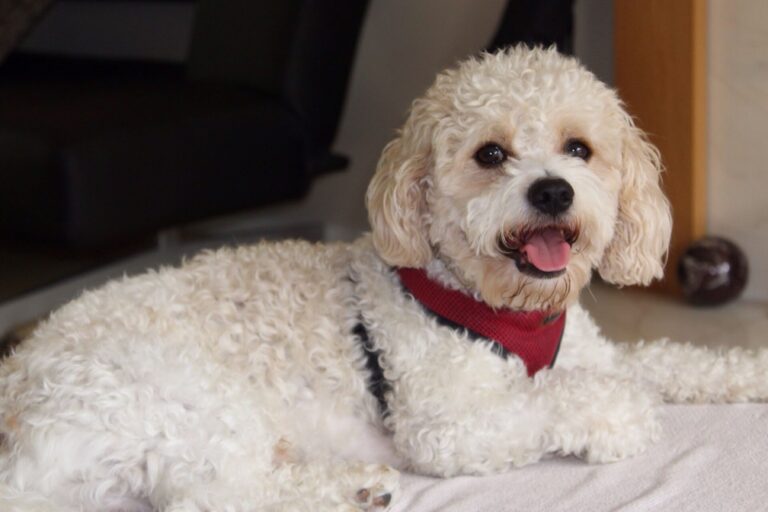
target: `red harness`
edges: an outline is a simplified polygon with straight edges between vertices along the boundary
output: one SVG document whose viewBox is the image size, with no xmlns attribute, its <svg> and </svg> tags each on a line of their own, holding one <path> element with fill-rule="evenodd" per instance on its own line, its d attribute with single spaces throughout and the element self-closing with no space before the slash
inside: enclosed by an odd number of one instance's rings
<svg viewBox="0 0 768 512">
<path fill-rule="evenodd" d="M 484 303 L 476 300 L 459 291 L 448 289 L 429 278 L 424 270 L 411 268 L 399 268 L 397 271 L 403 286 L 430 312 L 436 316 L 441 323 L 464 329 L 475 338 L 482 338 L 495 342 L 501 349 L 502 355 L 513 354 L 521 359 L 525 364 L 530 377 L 543 368 L 552 366 L 555 362 L 564 330 L 566 315 L 564 311 L 553 313 L 536 311 L 532 312 L 513 311 L 506 309 L 496 310 Z"/>
</svg>

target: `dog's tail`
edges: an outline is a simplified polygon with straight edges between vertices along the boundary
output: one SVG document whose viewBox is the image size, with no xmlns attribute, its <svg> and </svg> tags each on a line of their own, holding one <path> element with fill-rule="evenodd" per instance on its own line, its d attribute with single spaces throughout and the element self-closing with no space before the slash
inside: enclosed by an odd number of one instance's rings
<svg viewBox="0 0 768 512">
<path fill-rule="evenodd" d="M 75 512 L 75 509 L 69 509 L 53 503 L 43 496 L 32 492 L 21 491 L 3 483 L 0 483 L 0 511 L 5 512 Z"/>
</svg>

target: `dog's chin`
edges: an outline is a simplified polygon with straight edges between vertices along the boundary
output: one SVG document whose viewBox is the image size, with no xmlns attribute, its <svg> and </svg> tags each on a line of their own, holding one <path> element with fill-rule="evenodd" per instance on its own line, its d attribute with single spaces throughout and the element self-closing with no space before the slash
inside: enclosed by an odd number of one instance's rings
<svg viewBox="0 0 768 512">
<path fill-rule="evenodd" d="M 507 256 L 514 260 L 518 270 L 527 276 L 539 279 L 553 279 L 562 276 L 566 273 L 567 269 L 565 268 L 553 271 L 545 271 L 538 268 L 533 264 L 522 261 L 518 258 L 509 255 Z"/>
</svg>

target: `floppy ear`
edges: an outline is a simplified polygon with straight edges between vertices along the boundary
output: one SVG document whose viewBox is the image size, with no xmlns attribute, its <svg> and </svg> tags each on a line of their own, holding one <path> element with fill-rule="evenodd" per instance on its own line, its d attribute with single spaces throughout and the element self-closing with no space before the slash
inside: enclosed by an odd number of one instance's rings
<svg viewBox="0 0 768 512">
<path fill-rule="evenodd" d="M 431 139 L 432 129 L 427 117 L 425 104 L 417 100 L 413 106 L 408 119 L 396 138 L 385 147 L 372 180 L 367 190 L 366 201 L 375 246 L 383 260 L 391 265 L 405 267 L 422 267 L 430 261 L 432 255 L 424 219 L 426 210 L 425 201 L 426 178 L 431 167 Z"/>
<path fill-rule="evenodd" d="M 620 285 L 649 284 L 653 279 L 662 277 L 671 233 L 671 217 L 670 206 L 660 187 L 661 162 L 658 150 L 648 142 L 644 133 L 635 126 L 631 118 L 625 114 L 626 124 L 622 140 L 622 182 L 619 201 L 619 210 L 613 238 L 603 255 L 598 271 L 606 281 Z"/>
</svg>

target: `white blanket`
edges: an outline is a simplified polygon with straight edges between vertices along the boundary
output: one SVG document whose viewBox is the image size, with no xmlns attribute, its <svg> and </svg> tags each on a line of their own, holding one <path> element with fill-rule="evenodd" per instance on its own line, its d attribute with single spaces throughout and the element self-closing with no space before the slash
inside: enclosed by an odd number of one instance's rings
<svg viewBox="0 0 768 512">
<path fill-rule="evenodd" d="M 590 465 L 575 458 L 554 458 L 501 475 L 489 477 L 462 477 L 443 480 L 409 475 L 403 477 L 404 492 L 394 508 L 394 512 L 567 511 L 696 511 L 768 511 L 768 404 L 736 405 L 667 405 L 662 410 L 664 431 L 662 440 L 643 455 L 610 465 Z"/>
</svg>

